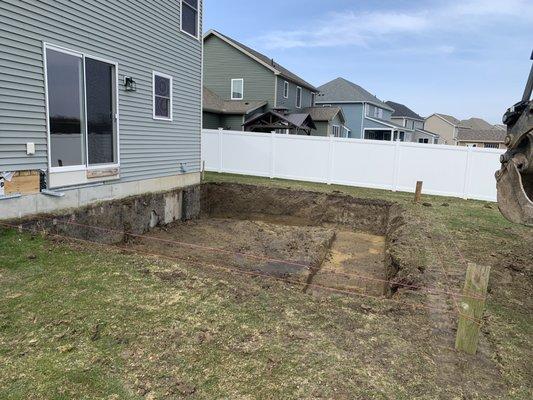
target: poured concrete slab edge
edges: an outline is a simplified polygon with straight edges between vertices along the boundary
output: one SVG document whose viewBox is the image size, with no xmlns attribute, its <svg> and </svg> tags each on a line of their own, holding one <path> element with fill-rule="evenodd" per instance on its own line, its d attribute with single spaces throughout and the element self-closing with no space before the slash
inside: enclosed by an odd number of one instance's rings
<svg viewBox="0 0 533 400">
<path fill-rule="evenodd" d="M 40 214 L 55 213 L 65 210 L 74 209 L 94 204 L 99 202 L 120 199 L 150 193 L 162 192 L 199 184 L 202 176 L 199 172 L 184 174 L 136 181 L 104 184 L 99 186 L 70 188 L 61 189 L 64 197 L 55 197 L 47 196 L 42 193 L 15 198 L 5 199 L 0 202 L 0 220 L 16 219 Z"/>
</svg>

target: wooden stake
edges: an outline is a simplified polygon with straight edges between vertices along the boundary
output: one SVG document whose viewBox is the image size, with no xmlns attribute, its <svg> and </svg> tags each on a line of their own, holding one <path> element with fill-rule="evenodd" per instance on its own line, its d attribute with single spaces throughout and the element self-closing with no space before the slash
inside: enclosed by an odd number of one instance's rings
<svg viewBox="0 0 533 400">
<path fill-rule="evenodd" d="M 416 185 L 415 196 L 415 203 L 419 203 L 421 199 L 422 189 L 423 185 L 423 181 L 417 181 Z"/>
<path fill-rule="evenodd" d="M 205 161 L 206 160 L 202 161 L 201 179 L 203 182 L 205 179 Z"/>
<path fill-rule="evenodd" d="M 460 350 L 472 355 L 476 353 L 479 339 L 481 318 L 482 320 L 485 304 L 485 299 L 489 282 L 490 266 L 479 266 L 469 262 L 466 274 L 466 278 L 463 292 L 463 296 L 459 304 L 460 314 L 455 346 L 457 350 Z"/>
</svg>

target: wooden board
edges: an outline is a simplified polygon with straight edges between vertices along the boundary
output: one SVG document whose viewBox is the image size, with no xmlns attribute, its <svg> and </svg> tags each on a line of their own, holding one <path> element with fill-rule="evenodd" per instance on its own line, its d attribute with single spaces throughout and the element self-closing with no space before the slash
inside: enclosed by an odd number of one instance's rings
<svg viewBox="0 0 533 400">
<path fill-rule="evenodd" d="M 39 171 L 17 171 L 10 182 L 5 179 L 5 195 L 11 195 L 17 193 L 23 194 L 24 195 L 29 194 L 40 193 L 40 175 Z"/>
</svg>

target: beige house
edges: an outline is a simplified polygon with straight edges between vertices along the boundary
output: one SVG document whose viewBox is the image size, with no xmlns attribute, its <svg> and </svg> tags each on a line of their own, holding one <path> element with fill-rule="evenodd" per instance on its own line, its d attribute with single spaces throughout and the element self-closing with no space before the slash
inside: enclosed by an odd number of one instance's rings
<svg viewBox="0 0 533 400">
<path fill-rule="evenodd" d="M 435 113 L 425 119 L 424 130 L 440 135 L 439 143 L 449 145 L 456 145 L 458 132 L 461 121 L 451 116 L 443 114 Z"/>
<path fill-rule="evenodd" d="M 457 142 L 458 146 L 466 146 L 483 148 L 506 149 L 504 142 L 506 135 L 506 131 L 497 128 L 487 129 L 476 129 L 464 128 L 460 127 L 458 131 Z"/>
</svg>

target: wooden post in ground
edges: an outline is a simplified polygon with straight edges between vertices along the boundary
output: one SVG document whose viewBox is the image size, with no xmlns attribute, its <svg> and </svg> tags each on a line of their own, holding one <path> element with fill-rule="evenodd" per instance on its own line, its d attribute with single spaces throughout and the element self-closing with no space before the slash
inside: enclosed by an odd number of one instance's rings
<svg viewBox="0 0 533 400">
<path fill-rule="evenodd" d="M 201 178 L 202 183 L 205 179 L 205 161 L 206 160 L 202 161 Z"/>
<path fill-rule="evenodd" d="M 421 199 L 422 189 L 423 185 L 423 181 L 417 181 L 416 185 L 415 196 L 414 202 L 417 203 L 419 203 Z"/>
<path fill-rule="evenodd" d="M 460 314 L 455 346 L 457 350 L 460 350 L 472 355 L 476 353 L 478 344 L 482 319 L 485 305 L 485 301 L 489 280 L 490 270 L 490 266 L 480 266 L 469 262 L 467 269 L 463 295 L 459 304 L 459 310 Z"/>
</svg>

